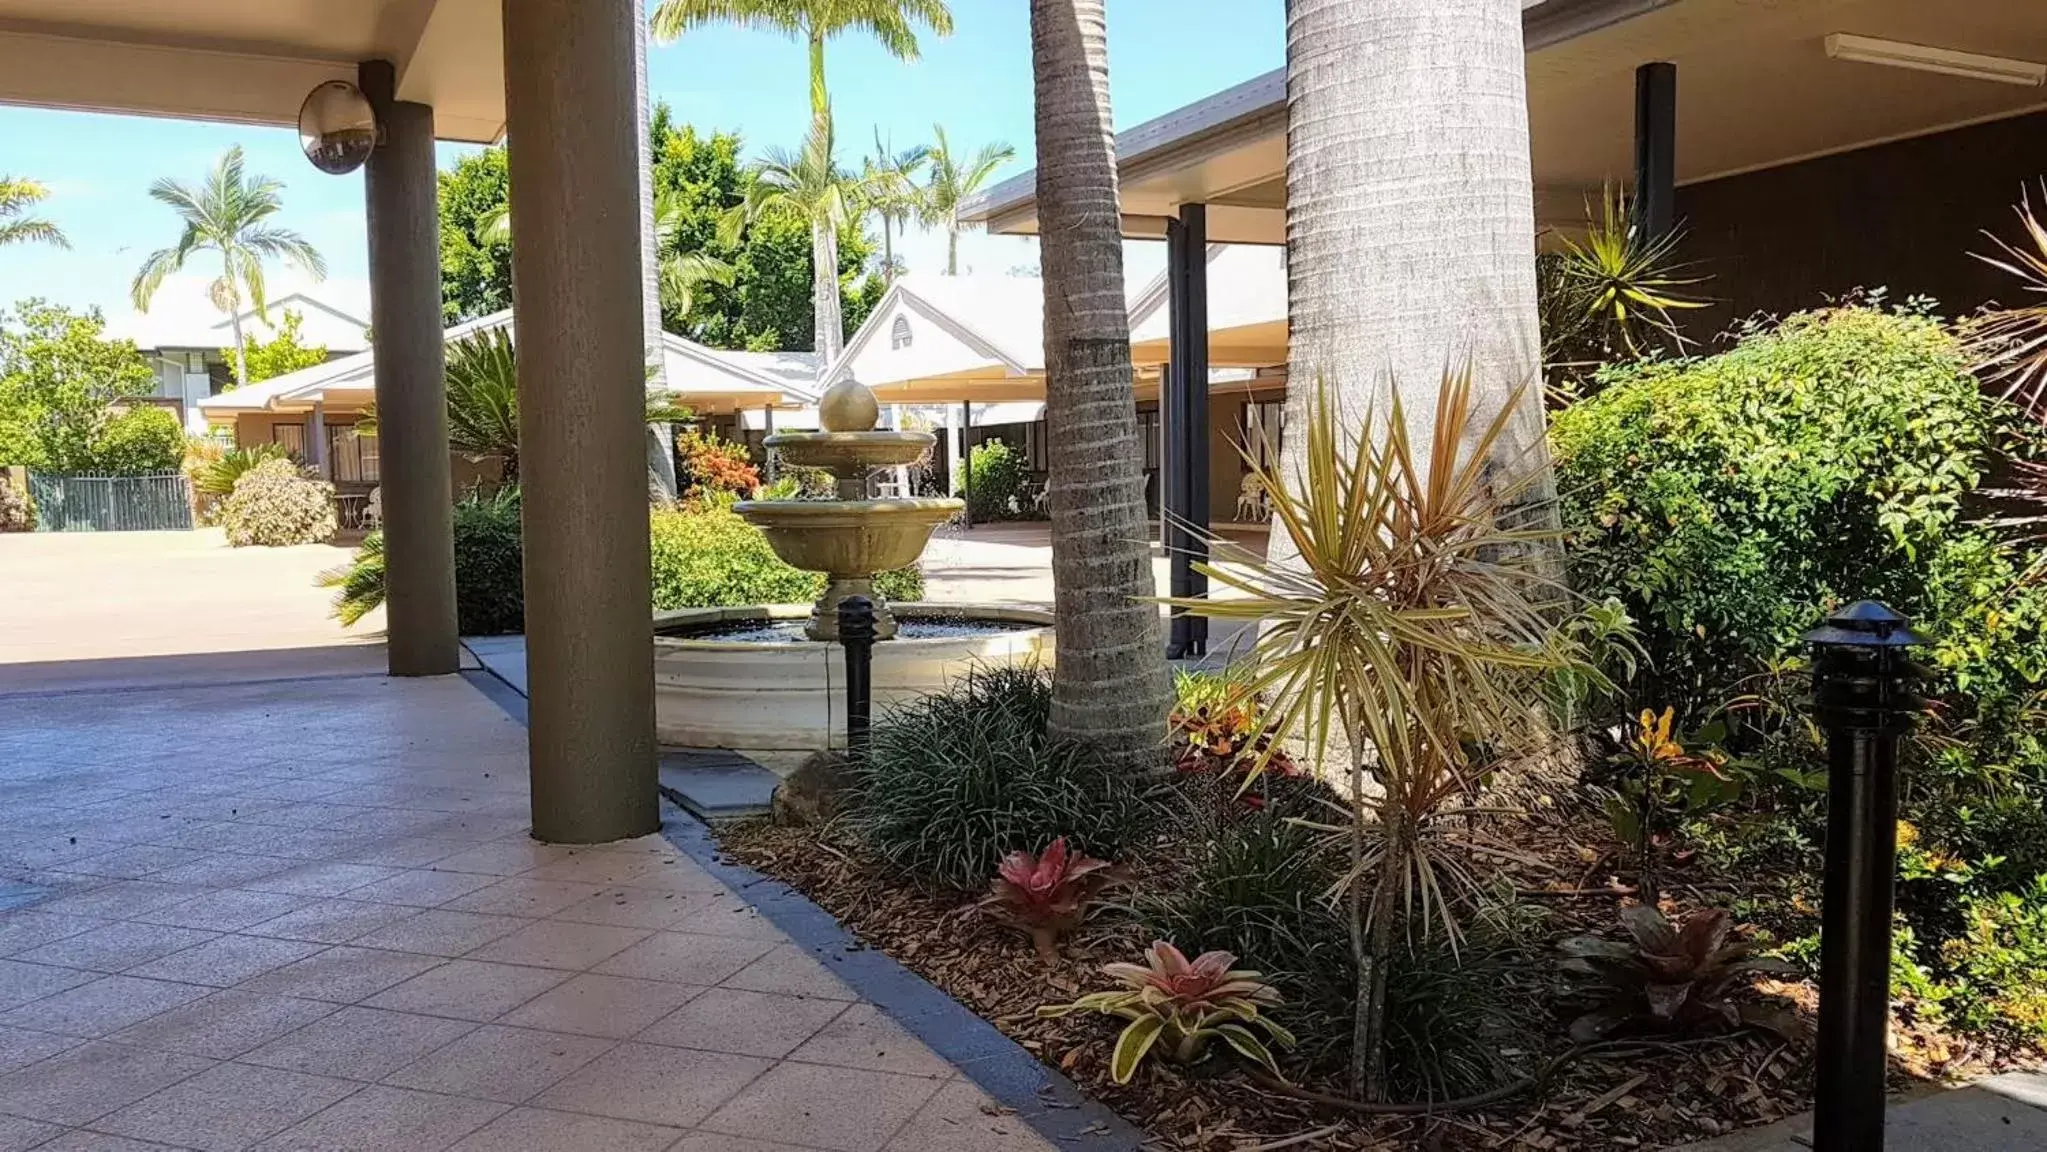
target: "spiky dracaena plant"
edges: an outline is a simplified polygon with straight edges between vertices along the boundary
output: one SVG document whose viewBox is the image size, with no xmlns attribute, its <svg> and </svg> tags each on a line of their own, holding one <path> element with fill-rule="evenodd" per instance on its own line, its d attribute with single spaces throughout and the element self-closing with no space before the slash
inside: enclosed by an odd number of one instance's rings
<svg viewBox="0 0 2047 1152">
<path fill-rule="evenodd" d="M 1987 311 L 1962 325 L 1965 344 L 1976 361 L 1976 370 L 1992 380 L 2004 383 L 2004 398 L 2014 400 L 2039 416 L 2047 417 L 2047 224 L 2035 212 L 2027 195 L 2013 208 L 2025 233 L 2025 240 L 2017 245 L 1987 230 L 1983 233 L 1997 248 L 1994 254 L 1971 253 L 1975 258 L 2012 275 L 2030 303 Z M 2043 195 L 2047 195 L 2047 180 L 2042 180 Z"/>
<path fill-rule="evenodd" d="M 1629 202 L 1619 189 L 1608 186 L 1596 208 L 1588 203 L 1585 223 L 1579 235 L 1556 232 L 1556 249 L 1537 257 L 1538 295 L 1544 367 L 1552 373 L 1552 384 L 1568 393 L 1585 388 L 1592 370 L 1614 359 L 1639 357 L 1661 347 L 1681 352 L 1687 343 L 1672 313 L 1705 307 L 1707 303 L 1688 297 L 1684 290 L 1703 282 L 1677 256 L 1681 230 L 1652 238 L 1640 230 Z"/>
<path fill-rule="evenodd" d="M 1385 1092 L 1386 971 L 1396 940 L 1439 930 L 1456 942 L 1459 908 L 1475 898 L 1481 878 L 1470 872 L 1471 828 L 1442 819 L 1447 811 L 1471 808 L 1490 772 L 1551 743 L 1549 718 L 1540 703 L 1545 684 L 1560 675 L 1597 678 L 1565 616 L 1565 592 L 1555 575 L 1556 532 L 1528 514 L 1527 499 L 1545 479 L 1544 460 L 1496 459 L 1520 390 L 1482 421 L 1469 371 L 1450 371 L 1438 387 L 1427 463 L 1421 466 L 1397 388 L 1386 410 L 1342 420 L 1326 387 L 1311 402 L 1300 474 L 1287 474 L 1246 451 L 1245 462 L 1269 492 L 1275 531 L 1285 533 L 1294 559 L 1276 562 L 1215 539 L 1209 545 L 1222 562 L 1201 567 L 1236 597 L 1171 601 L 1191 612 L 1259 624 L 1239 691 L 1268 701 L 1261 716 L 1270 740 L 1250 776 L 1276 757 L 1282 739 L 1300 740 L 1313 762 L 1342 761 L 1349 801 L 1348 865 L 1329 896 L 1347 903 L 1358 980 L 1350 1069 L 1356 1090 L 1375 1099 Z"/>
</svg>

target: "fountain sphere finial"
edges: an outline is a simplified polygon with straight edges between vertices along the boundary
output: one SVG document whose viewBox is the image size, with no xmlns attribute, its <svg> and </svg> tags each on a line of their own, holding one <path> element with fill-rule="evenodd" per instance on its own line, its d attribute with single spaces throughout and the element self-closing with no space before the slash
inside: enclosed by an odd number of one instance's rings
<svg viewBox="0 0 2047 1152">
<path fill-rule="evenodd" d="M 819 403 L 819 417 L 821 426 L 828 432 L 865 432 L 874 430 L 879 420 L 879 405 L 871 390 L 849 376 L 834 384 L 823 393 Z"/>
</svg>

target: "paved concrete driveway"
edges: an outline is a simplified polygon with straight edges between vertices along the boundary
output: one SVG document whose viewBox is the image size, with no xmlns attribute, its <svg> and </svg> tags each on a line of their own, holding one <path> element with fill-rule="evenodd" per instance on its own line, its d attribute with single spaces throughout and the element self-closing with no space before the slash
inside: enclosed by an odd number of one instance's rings
<svg viewBox="0 0 2047 1152">
<path fill-rule="evenodd" d="M 345 632 L 329 615 L 331 592 L 314 584 L 319 573 L 347 561 L 351 548 L 323 545 L 282 548 L 229 548 L 217 528 L 193 532 L 105 533 L 43 533 L 0 536 L 0 691 L 44 690 L 125 683 L 145 664 L 163 670 L 165 657 L 197 658 L 172 668 L 223 668 L 250 661 L 234 654 L 259 653 L 270 676 L 300 660 L 312 675 L 345 667 L 367 672 L 381 665 L 382 610 Z"/>
</svg>

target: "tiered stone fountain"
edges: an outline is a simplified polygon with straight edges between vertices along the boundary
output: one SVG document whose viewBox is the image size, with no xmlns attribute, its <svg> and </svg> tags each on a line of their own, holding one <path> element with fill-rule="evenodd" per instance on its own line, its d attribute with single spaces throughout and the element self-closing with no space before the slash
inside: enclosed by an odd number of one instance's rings
<svg viewBox="0 0 2047 1152">
<path fill-rule="evenodd" d="M 836 500 L 741 502 L 735 511 L 762 530 L 776 553 L 793 567 L 827 574 L 827 588 L 814 604 L 688 610 L 656 614 L 657 732 L 664 743 L 741 750 L 784 772 L 810 752 L 844 744 L 843 653 L 837 643 L 837 605 L 849 595 L 867 595 L 877 607 L 879 644 L 873 649 L 873 703 L 882 714 L 892 703 L 940 689 L 975 665 L 1052 660 L 1051 616 L 1043 611 L 994 605 L 889 604 L 873 589 L 874 574 L 912 564 L 920 558 L 934 529 L 962 508 L 961 500 L 943 498 L 866 498 L 868 476 L 879 469 L 911 463 L 931 447 L 935 438 L 926 432 L 877 430 L 879 406 L 869 389 L 849 379 L 830 388 L 820 402 L 820 432 L 778 434 L 765 442 L 786 464 L 826 469 L 838 482 Z"/>
</svg>

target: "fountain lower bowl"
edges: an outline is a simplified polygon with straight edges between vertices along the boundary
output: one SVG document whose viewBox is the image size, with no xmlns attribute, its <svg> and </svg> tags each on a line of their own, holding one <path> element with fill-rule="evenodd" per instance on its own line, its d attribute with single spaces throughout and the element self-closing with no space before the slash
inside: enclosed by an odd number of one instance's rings
<svg viewBox="0 0 2047 1152">
<path fill-rule="evenodd" d="M 655 614 L 654 650 L 657 734 L 663 744 L 739 750 L 782 773 L 792 769 L 810 752 L 844 746 L 844 653 L 839 644 L 802 638 L 799 628 L 811 613 L 810 605 L 766 605 L 734 608 L 689 609 Z M 905 634 L 873 648 L 873 700 L 878 715 L 915 698 L 942 690 L 975 666 L 1034 664 L 1050 668 L 1055 656 L 1051 613 L 1006 605 L 917 603 L 894 605 Z M 786 628 L 793 636 L 762 638 L 761 630 Z"/>
</svg>

